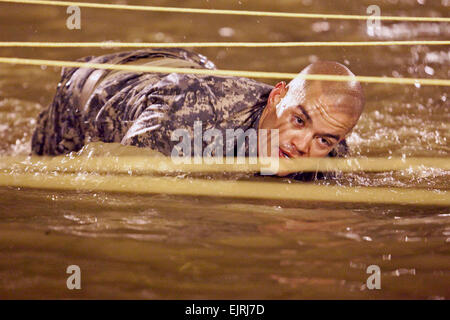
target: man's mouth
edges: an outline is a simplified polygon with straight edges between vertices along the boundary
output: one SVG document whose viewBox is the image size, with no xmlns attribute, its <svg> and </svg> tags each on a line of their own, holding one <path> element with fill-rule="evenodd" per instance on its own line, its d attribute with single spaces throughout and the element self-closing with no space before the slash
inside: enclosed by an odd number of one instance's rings
<svg viewBox="0 0 450 320">
<path fill-rule="evenodd" d="M 281 158 L 285 158 L 289 159 L 291 158 L 289 154 L 280 148 L 279 149 L 279 157 Z"/>
</svg>

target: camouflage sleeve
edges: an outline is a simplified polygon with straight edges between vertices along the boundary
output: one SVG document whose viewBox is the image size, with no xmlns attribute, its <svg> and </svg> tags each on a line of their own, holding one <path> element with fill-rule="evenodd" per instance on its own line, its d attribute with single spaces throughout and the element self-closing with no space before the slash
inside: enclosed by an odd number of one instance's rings
<svg viewBox="0 0 450 320">
<path fill-rule="evenodd" d="M 160 74 L 148 74 L 115 72 L 110 70 L 105 70 L 85 68 L 64 68 L 55 96 L 50 106 L 39 114 L 37 121 L 37 125 L 32 138 L 32 153 L 40 155 L 57 155 L 79 150 L 86 142 L 98 140 L 109 142 L 120 142 L 124 134 L 131 123 L 130 113 L 139 114 L 143 107 L 135 98 L 143 95 L 136 95 L 139 91 L 133 85 L 139 82 L 141 78 L 150 87 L 160 78 Z M 97 57 L 92 56 L 79 59 L 76 61 L 85 62 L 120 64 L 151 64 L 154 60 L 165 59 L 172 61 L 179 61 L 194 67 L 214 69 L 215 65 L 204 56 L 183 49 L 173 48 L 154 48 L 109 54 Z M 147 81 L 152 77 L 153 81 Z"/>
<path fill-rule="evenodd" d="M 150 148 L 161 152 L 167 155 L 170 151 L 170 132 L 167 122 L 167 112 L 168 108 L 167 104 L 160 104 L 156 103 L 146 107 L 146 108 L 133 123 L 121 140 L 121 144 L 126 145 L 131 145 Z"/>
<path fill-rule="evenodd" d="M 31 146 L 31 152 L 40 155 L 57 155 L 70 152 L 75 150 L 79 150 L 82 146 L 84 137 L 80 119 L 80 110 L 74 106 L 74 100 L 76 96 L 66 91 L 74 74 L 78 69 L 76 68 L 62 68 L 61 80 L 58 85 L 57 90 L 52 102 L 48 108 L 40 112 L 37 121 L 37 125 L 32 137 Z M 93 57 L 85 57 L 77 60 L 80 62 L 89 62 Z"/>
</svg>

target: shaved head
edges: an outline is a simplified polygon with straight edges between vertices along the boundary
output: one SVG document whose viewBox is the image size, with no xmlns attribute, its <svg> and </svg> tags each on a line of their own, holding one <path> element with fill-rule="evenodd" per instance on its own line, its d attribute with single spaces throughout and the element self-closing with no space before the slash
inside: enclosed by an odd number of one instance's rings
<svg viewBox="0 0 450 320">
<path fill-rule="evenodd" d="M 337 62 L 327 61 L 320 61 L 309 65 L 304 69 L 287 85 L 283 82 L 278 83 L 270 93 L 267 104 L 261 116 L 258 127 L 260 129 L 278 129 L 279 135 L 279 156 L 288 158 L 307 157 L 325 157 L 336 151 L 340 144 L 356 124 L 363 111 L 365 101 L 362 88 L 359 82 L 354 79 L 355 75 L 345 66 Z M 314 75 L 351 76 L 348 81 L 305 80 L 305 75 Z M 269 140 L 266 145 L 271 145 Z"/>
<path fill-rule="evenodd" d="M 303 100 L 309 95 L 321 95 L 334 102 L 328 107 L 332 109 L 337 109 L 341 112 L 353 115 L 356 125 L 356 123 L 363 111 L 365 100 L 362 88 L 359 82 L 355 80 L 347 81 L 306 80 L 301 76 L 313 74 L 325 75 L 348 76 L 354 77 L 355 75 L 345 66 L 337 62 L 331 61 L 319 61 L 309 65 L 300 72 L 298 76 L 291 81 L 288 86 L 288 91 L 283 102 L 285 102 L 279 107 L 287 107 L 287 103 L 295 103 Z M 318 112 L 324 112 L 319 108 Z"/>
</svg>

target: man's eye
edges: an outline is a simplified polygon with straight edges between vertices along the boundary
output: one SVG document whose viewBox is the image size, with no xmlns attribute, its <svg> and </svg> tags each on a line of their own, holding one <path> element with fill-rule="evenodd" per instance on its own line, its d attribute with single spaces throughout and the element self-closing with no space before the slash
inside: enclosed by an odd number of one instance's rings
<svg viewBox="0 0 450 320">
<path fill-rule="evenodd" d="M 295 122 L 300 125 L 304 125 L 304 123 L 305 123 L 303 119 L 297 116 L 295 116 Z"/>
<path fill-rule="evenodd" d="M 330 147 L 328 146 L 332 146 L 332 142 L 324 138 L 320 138 L 320 143 L 324 145 Z"/>
</svg>

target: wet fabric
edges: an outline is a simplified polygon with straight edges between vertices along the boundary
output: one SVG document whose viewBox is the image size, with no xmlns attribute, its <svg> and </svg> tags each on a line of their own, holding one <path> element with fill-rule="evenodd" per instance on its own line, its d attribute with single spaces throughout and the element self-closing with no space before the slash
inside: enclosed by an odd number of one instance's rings
<svg viewBox="0 0 450 320">
<path fill-rule="evenodd" d="M 80 150 L 87 143 L 96 141 L 117 142 L 127 145 L 152 148 L 168 156 L 179 141 L 171 141 L 172 133 L 178 129 L 185 129 L 193 138 L 195 121 L 201 121 L 203 131 L 216 128 L 226 137 L 226 129 L 238 130 L 258 129 L 258 122 L 273 86 L 245 78 L 184 74 L 142 73 L 82 68 L 64 68 L 53 102 L 48 108 L 40 113 L 32 140 L 32 152 L 39 155 L 58 155 Z M 181 67 L 215 69 L 215 65 L 204 56 L 185 50 L 184 49 L 148 49 L 117 53 L 96 57 L 91 56 L 77 60 L 83 62 Z M 346 153 L 345 141 L 339 147 L 339 153 Z M 248 143 L 245 143 L 245 156 L 249 155 Z M 203 149 L 212 142 L 203 141 Z M 336 149 L 329 155 L 336 156 Z M 234 143 L 234 155 L 238 154 Z"/>
</svg>

